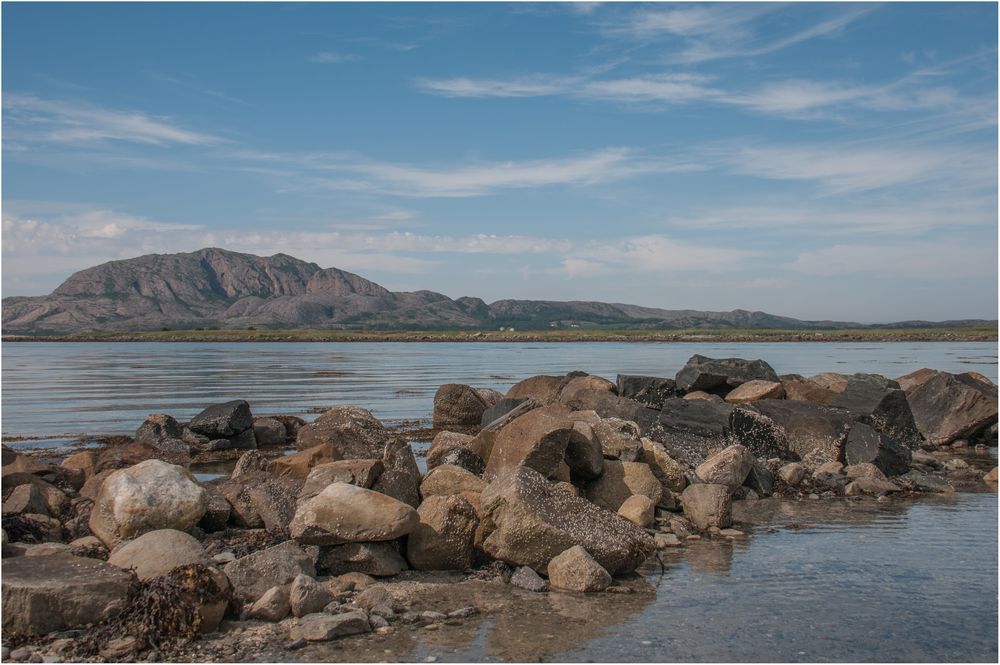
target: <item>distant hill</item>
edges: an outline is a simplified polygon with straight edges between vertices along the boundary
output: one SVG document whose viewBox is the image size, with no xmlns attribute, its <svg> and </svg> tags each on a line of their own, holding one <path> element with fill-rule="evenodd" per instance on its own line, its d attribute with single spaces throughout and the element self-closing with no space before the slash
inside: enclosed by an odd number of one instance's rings
<svg viewBox="0 0 1000 665">
<path fill-rule="evenodd" d="M 3 334 L 33 335 L 205 328 L 299 328 L 389 330 L 428 330 L 491 329 L 502 326 L 525 330 L 582 327 L 650 329 L 735 328 L 775 328 L 797 330 L 878 327 L 949 327 L 996 326 L 996 321 L 977 320 L 934 322 L 915 321 L 867 326 L 849 322 L 805 321 L 754 311 L 718 312 L 656 309 L 625 304 L 579 301 L 502 300 L 489 304 L 476 297 L 451 298 L 431 291 L 393 292 L 356 274 L 303 261 L 284 254 L 263 257 L 208 247 L 191 253 L 152 255 L 106 263 L 74 273 L 48 296 L 3 298 Z"/>
</svg>

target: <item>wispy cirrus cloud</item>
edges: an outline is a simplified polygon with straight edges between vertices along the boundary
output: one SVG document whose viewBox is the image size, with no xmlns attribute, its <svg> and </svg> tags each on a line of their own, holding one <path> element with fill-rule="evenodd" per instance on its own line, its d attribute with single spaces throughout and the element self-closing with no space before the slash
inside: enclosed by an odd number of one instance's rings
<svg viewBox="0 0 1000 665">
<path fill-rule="evenodd" d="M 85 103 L 46 99 L 34 95 L 17 93 L 5 93 L 3 100 L 4 121 L 15 140 L 48 143 L 69 144 L 95 142 L 116 141 L 155 145 L 206 145 L 224 142 L 220 137 L 182 128 L 169 118 L 149 115 L 143 111 L 113 109 Z"/>
</svg>

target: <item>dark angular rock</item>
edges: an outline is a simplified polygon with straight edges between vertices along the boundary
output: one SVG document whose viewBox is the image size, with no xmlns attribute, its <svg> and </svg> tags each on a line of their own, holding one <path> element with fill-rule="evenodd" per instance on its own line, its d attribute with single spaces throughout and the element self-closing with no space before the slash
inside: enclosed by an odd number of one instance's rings
<svg viewBox="0 0 1000 665">
<path fill-rule="evenodd" d="M 674 379 L 658 377 L 630 375 L 617 375 L 617 382 L 618 394 L 622 397 L 632 399 L 645 406 L 655 409 L 660 409 L 665 400 L 679 395 Z"/>
<path fill-rule="evenodd" d="M 845 441 L 843 451 L 843 460 L 846 465 L 869 463 L 873 464 L 887 476 L 892 476 L 905 473 L 910 470 L 911 456 L 910 450 L 901 446 L 888 437 L 876 431 L 863 423 L 858 422 L 853 425 Z"/>
<path fill-rule="evenodd" d="M 480 394 L 470 386 L 462 384 L 446 384 L 439 387 L 435 395 L 432 421 L 435 428 L 439 428 L 451 426 L 479 426 L 484 413 L 489 406 Z"/>
<path fill-rule="evenodd" d="M 356 572 L 374 576 L 392 576 L 410 568 L 400 551 L 400 541 L 383 541 L 381 542 L 353 543 L 333 546 L 322 546 L 316 566 L 319 573 L 330 575 L 339 575 L 351 572 Z"/>
<path fill-rule="evenodd" d="M 991 425 L 997 422 L 998 414 L 997 388 L 981 381 L 968 374 L 953 374 L 928 370 L 919 370 L 931 374 L 905 392 L 916 426 L 931 445 L 939 445 L 951 443 L 959 439 L 975 439 Z"/>
<path fill-rule="evenodd" d="M 393 439 L 385 447 L 382 459 L 384 470 L 372 488 L 373 490 L 394 498 L 415 508 L 419 506 L 420 500 L 419 488 L 421 480 L 421 475 L 412 450 L 409 444 L 401 439 Z"/>
<path fill-rule="evenodd" d="M 685 400 L 678 397 L 665 400 L 662 410 L 657 415 L 657 421 L 642 434 L 662 443 L 672 457 L 688 465 L 698 465 L 712 453 L 730 444 L 729 419 L 734 407 L 728 403 L 703 400 Z"/>
<path fill-rule="evenodd" d="M 771 419 L 760 412 L 747 408 L 737 407 L 731 413 L 729 422 L 732 433 L 736 440 L 749 449 L 756 458 L 769 459 L 773 458 L 788 459 L 790 452 L 788 439 L 783 429 Z"/>
<path fill-rule="evenodd" d="M 922 440 L 922 436 L 916 426 L 906 394 L 899 388 L 899 384 L 880 375 L 866 374 L 855 374 L 849 377 L 845 389 L 831 402 L 831 406 L 848 410 L 852 417 L 911 449 L 918 447 Z"/>
<path fill-rule="evenodd" d="M 743 484 L 747 487 L 754 490 L 762 497 L 767 497 L 773 495 L 774 477 L 770 470 L 758 460 L 754 460 L 753 465 Z"/>
<path fill-rule="evenodd" d="M 764 415 L 772 421 L 784 434 L 791 457 L 799 459 L 813 469 L 826 462 L 842 460 L 843 445 L 851 428 L 853 422 L 849 413 L 843 410 L 823 406 L 809 402 L 792 400 L 762 400 L 746 407 Z M 766 429 L 757 432 L 774 432 L 777 437 L 778 430 Z M 780 448 L 780 437 L 776 439 L 776 447 Z"/>
<path fill-rule="evenodd" d="M 690 358 L 682 369 L 676 374 L 676 388 L 683 392 L 703 391 L 708 392 L 726 392 L 748 381 L 761 380 L 776 382 L 781 381 L 771 366 L 762 360 L 748 360 L 737 358 L 715 359 L 697 354 Z"/>
<path fill-rule="evenodd" d="M 191 420 L 187 425 L 189 429 L 196 433 L 213 439 L 233 437 L 253 427 L 253 420 L 249 405 L 245 400 L 235 400 L 209 406 Z"/>
<path fill-rule="evenodd" d="M 479 423 L 481 427 L 485 427 L 507 414 L 515 408 L 528 401 L 529 398 L 507 398 L 505 397 L 493 405 L 487 408 L 483 413 Z"/>
</svg>

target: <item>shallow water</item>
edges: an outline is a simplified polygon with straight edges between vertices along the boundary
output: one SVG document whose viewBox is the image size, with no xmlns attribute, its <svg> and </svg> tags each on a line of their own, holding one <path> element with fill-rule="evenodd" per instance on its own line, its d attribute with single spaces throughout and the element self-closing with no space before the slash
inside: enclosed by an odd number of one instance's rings
<svg viewBox="0 0 1000 665">
<path fill-rule="evenodd" d="M 209 404 L 232 399 L 248 399 L 255 414 L 281 413 L 298 414 L 311 421 L 317 411 L 339 404 L 360 404 L 391 425 L 406 420 L 430 421 L 434 391 L 443 383 L 457 382 L 504 390 L 530 375 L 582 370 L 614 379 L 618 373 L 673 376 L 694 352 L 715 357 L 764 358 L 780 373 L 877 372 L 894 378 L 925 366 L 955 372 L 975 370 L 997 381 L 997 344 L 996 343 L 773 343 L 759 344 L 567 343 L 538 344 L 412 343 L 4 343 L 2 347 L 2 431 L 5 436 L 47 437 L 49 442 L 27 442 L 32 447 L 66 445 L 76 435 L 132 434 L 148 413 L 164 412 L 186 421 Z"/>
</svg>

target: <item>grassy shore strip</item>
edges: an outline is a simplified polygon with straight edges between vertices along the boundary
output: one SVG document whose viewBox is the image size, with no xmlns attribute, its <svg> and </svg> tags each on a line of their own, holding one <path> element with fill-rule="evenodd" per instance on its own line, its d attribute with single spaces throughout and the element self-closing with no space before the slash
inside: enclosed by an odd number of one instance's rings
<svg viewBox="0 0 1000 665">
<path fill-rule="evenodd" d="M 582 329 L 503 332 L 495 331 L 369 331 L 301 329 L 279 330 L 175 330 L 121 333 L 90 333 L 67 336 L 3 336 L 4 342 L 485 342 L 489 343 L 548 342 L 848 342 L 998 341 L 997 328 L 905 328 L 894 329 L 794 330 L 772 329 L 695 329 L 663 331 Z"/>
</svg>

